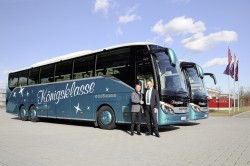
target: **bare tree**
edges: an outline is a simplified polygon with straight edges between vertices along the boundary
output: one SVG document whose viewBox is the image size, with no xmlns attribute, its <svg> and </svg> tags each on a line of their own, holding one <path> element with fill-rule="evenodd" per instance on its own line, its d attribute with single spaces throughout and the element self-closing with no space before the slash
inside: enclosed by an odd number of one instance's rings
<svg viewBox="0 0 250 166">
<path fill-rule="evenodd" d="M 244 86 L 240 86 L 239 91 L 239 98 L 242 98 L 244 96 L 245 88 Z"/>
<path fill-rule="evenodd" d="M 250 88 L 249 87 L 245 89 L 243 93 L 243 97 L 248 98 L 246 99 L 250 99 Z"/>
<path fill-rule="evenodd" d="M 221 95 L 223 93 L 223 89 L 219 86 L 218 87 L 217 85 L 216 90 L 218 93 L 218 95 Z"/>
</svg>

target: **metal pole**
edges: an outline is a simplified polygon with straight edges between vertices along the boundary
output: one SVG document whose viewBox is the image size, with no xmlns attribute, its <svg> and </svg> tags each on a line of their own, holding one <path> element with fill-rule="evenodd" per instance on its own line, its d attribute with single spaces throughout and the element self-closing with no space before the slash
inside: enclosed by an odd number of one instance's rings
<svg viewBox="0 0 250 166">
<path fill-rule="evenodd" d="M 229 107 L 228 105 L 229 109 L 229 116 L 231 112 L 230 101 L 230 85 L 229 74 L 228 76 L 228 86 L 229 100 Z"/>
<path fill-rule="evenodd" d="M 234 114 L 235 112 L 235 100 L 236 96 L 235 89 L 235 78 L 234 80 L 234 93 L 233 91 L 234 95 Z"/>
<path fill-rule="evenodd" d="M 240 91 L 239 80 L 239 60 L 238 58 L 237 64 L 238 70 L 238 74 L 237 72 L 238 76 L 238 111 L 239 113 L 240 103 L 240 95 L 239 97 L 240 94 L 239 89 Z"/>
<path fill-rule="evenodd" d="M 233 61 L 234 65 L 234 80 L 233 78 L 234 82 L 234 92 L 233 90 L 234 96 L 233 94 L 234 98 L 234 114 L 235 112 L 235 101 L 236 97 L 235 86 L 235 77 L 236 79 L 235 74 L 235 54 L 234 57 L 234 63 Z"/>
</svg>

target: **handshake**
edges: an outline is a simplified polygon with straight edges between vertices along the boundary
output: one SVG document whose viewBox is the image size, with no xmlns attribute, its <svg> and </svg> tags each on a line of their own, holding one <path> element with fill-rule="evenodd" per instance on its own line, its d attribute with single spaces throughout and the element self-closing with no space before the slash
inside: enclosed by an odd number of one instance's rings
<svg viewBox="0 0 250 166">
<path fill-rule="evenodd" d="M 144 104 L 144 100 L 143 102 L 141 99 L 140 104 Z"/>
</svg>

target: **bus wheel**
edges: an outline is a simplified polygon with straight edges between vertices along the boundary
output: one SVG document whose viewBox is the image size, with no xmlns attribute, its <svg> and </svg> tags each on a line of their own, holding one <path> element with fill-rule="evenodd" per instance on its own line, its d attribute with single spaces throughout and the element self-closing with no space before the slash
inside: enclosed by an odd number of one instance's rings
<svg viewBox="0 0 250 166">
<path fill-rule="evenodd" d="M 115 121 L 115 116 L 113 110 L 108 106 L 103 106 L 98 110 L 97 115 L 97 120 L 98 124 L 102 129 L 106 129 L 110 130 L 115 128 L 116 124 L 115 123 L 116 119 Z"/>
<path fill-rule="evenodd" d="M 29 113 L 30 111 L 30 120 L 33 122 L 38 122 L 39 120 L 38 116 L 37 115 L 37 111 L 35 106 L 33 106 L 31 107 Z"/>
<path fill-rule="evenodd" d="M 19 115 L 21 120 L 26 121 L 28 120 L 28 113 L 24 106 L 22 106 L 19 111 Z"/>
</svg>

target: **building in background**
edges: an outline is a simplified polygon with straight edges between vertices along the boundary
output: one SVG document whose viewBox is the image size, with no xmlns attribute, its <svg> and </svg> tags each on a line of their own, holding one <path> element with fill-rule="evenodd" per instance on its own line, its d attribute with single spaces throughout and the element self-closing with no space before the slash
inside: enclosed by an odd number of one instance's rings
<svg viewBox="0 0 250 166">
<path fill-rule="evenodd" d="M 223 94 L 218 91 L 218 90 L 210 88 L 207 88 L 208 99 L 209 103 L 208 101 L 208 106 L 210 110 L 228 110 L 229 105 L 229 101 L 228 94 Z M 231 109 L 233 105 L 231 104 L 233 103 L 232 96 L 230 101 Z"/>
<path fill-rule="evenodd" d="M 0 89 L 0 107 L 5 107 L 6 103 L 6 89 Z"/>
</svg>

